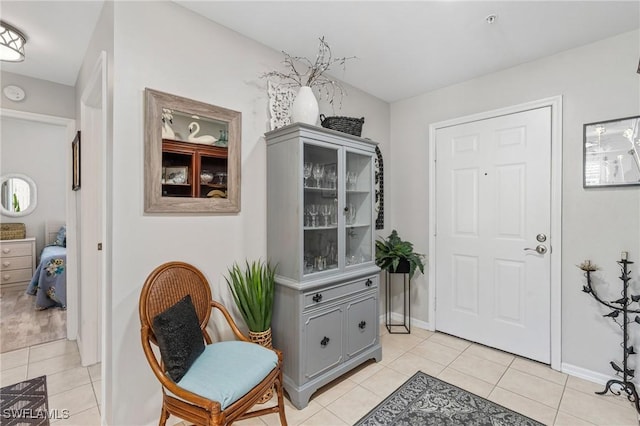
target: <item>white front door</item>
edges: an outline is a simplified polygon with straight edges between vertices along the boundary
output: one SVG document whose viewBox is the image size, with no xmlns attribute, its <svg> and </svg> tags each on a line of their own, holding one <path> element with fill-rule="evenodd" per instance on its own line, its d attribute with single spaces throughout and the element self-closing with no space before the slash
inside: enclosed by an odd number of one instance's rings
<svg viewBox="0 0 640 426">
<path fill-rule="evenodd" d="M 546 363 L 550 363 L 551 279 L 550 275 L 551 207 L 551 106 L 438 129 L 436 133 L 436 266 L 436 328 L 441 331 Z"/>
</svg>

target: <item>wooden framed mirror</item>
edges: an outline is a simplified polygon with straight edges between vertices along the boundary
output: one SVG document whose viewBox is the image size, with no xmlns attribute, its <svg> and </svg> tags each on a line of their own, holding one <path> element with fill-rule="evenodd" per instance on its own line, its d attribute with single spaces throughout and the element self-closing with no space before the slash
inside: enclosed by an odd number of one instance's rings
<svg viewBox="0 0 640 426">
<path fill-rule="evenodd" d="M 146 114 L 145 121 L 145 213 L 238 213 L 240 209 L 240 179 L 241 113 L 236 111 L 173 95 L 146 88 L 145 93 Z"/>
</svg>

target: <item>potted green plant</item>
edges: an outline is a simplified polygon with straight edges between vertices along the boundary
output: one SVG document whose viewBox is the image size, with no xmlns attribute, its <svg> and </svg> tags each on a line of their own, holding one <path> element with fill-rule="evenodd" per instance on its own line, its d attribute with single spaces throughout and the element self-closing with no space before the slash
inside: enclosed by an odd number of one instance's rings
<svg viewBox="0 0 640 426">
<path fill-rule="evenodd" d="M 275 285 L 275 275 L 276 267 L 261 260 L 252 262 L 246 261 L 244 270 L 236 262 L 228 271 L 229 277 L 224 276 L 236 304 L 249 329 L 249 339 L 253 342 L 272 349 L 272 341 L 271 324 L 273 308 Z M 273 394 L 273 387 L 257 402 L 264 403 L 270 400 Z"/>
<path fill-rule="evenodd" d="M 398 235 L 397 231 L 394 229 L 390 235 L 385 239 L 380 238 L 376 240 L 376 263 L 380 268 L 393 273 L 409 273 L 409 279 L 410 281 L 418 268 L 424 274 L 424 255 L 413 251 L 413 244 L 407 241 L 403 241 Z"/>
<path fill-rule="evenodd" d="M 270 330 L 271 324 L 275 285 L 275 267 L 272 267 L 268 262 L 260 261 L 254 261 L 250 263 L 246 260 L 244 270 L 236 262 L 228 271 L 229 277 L 224 276 L 235 302 L 251 333 L 263 333 Z"/>
</svg>

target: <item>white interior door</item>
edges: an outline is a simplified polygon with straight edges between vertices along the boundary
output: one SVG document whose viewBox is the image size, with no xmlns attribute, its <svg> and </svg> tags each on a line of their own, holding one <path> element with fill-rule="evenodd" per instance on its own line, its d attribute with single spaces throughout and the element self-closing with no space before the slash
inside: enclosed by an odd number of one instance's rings
<svg viewBox="0 0 640 426">
<path fill-rule="evenodd" d="M 105 270 L 105 253 L 102 246 L 105 241 L 105 226 L 107 213 L 105 209 L 107 203 L 105 199 L 107 180 L 106 176 L 107 164 L 106 154 L 107 134 L 107 108 L 106 53 L 102 52 L 97 61 L 81 97 L 81 188 L 78 195 L 79 208 L 77 226 L 80 244 L 78 255 L 79 273 L 80 278 L 78 287 L 79 315 L 78 343 L 82 364 L 89 365 L 102 361 L 103 329 L 103 318 L 106 312 L 104 297 L 107 292 L 105 285 L 105 274 L 109 271 L 108 262 Z"/>
<path fill-rule="evenodd" d="M 436 133 L 436 272 L 436 328 L 441 331 L 543 362 L 550 363 L 551 339 L 551 278 L 550 274 L 551 214 L 551 107 L 544 107 L 439 129 Z"/>
</svg>

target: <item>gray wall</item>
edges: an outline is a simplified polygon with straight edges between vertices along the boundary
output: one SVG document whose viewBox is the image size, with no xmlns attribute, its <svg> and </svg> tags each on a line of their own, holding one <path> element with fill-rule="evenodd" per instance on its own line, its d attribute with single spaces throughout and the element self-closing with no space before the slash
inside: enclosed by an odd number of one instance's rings
<svg viewBox="0 0 640 426">
<path fill-rule="evenodd" d="M 45 224 L 47 220 L 65 221 L 66 170 L 68 163 L 66 156 L 67 138 L 67 127 L 13 118 L 1 117 L 0 149 L 1 155 L 0 174 L 17 173 L 26 175 L 33 179 L 37 188 L 37 207 L 31 214 L 21 217 L 10 217 L 2 215 L 0 219 L 5 223 L 25 223 L 27 236 L 36 238 L 36 252 L 38 256 L 44 246 L 45 240 Z"/>
<path fill-rule="evenodd" d="M 67 118 L 75 119 L 75 89 L 74 87 L 3 71 L 0 72 L 1 84 L 3 88 L 9 85 L 16 85 L 25 90 L 26 95 L 23 101 L 16 102 L 8 99 L 2 94 L 0 104 L 4 108 Z"/>
<path fill-rule="evenodd" d="M 418 250 L 426 253 L 428 246 L 428 128 L 431 123 L 558 95 L 563 95 L 563 211 L 562 228 L 563 248 L 562 275 L 562 360 L 564 365 L 575 366 L 610 375 L 609 361 L 620 357 L 621 330 L 610 321 L 604 321 L 601 315 L 606 312 L 590 297 L 580 291 L 584 280 L 576 265 L 588 258 L 604 268 L 599 275 L 610 284 L 612 297 L 619 293 L 620 283 L 616 262 L 622 251 L 629 251 L 632 260 L 640 261 L 640 187 L 585 190 L 582 186 L 582 124 L 640 114 L 640 76 L 636 72 L 640 55 L 640 35 L 637 30 L 509 69 L 391 104 L 391 164 L 390 189 L 392 225 L 403 235 L 414 242 Z M 427 278 L 419 275 L 415 280 L 414 313 L 421 320 L 428 321 Z M 639 290 L 637 267 L 632 285 Z"/>
</svg>

